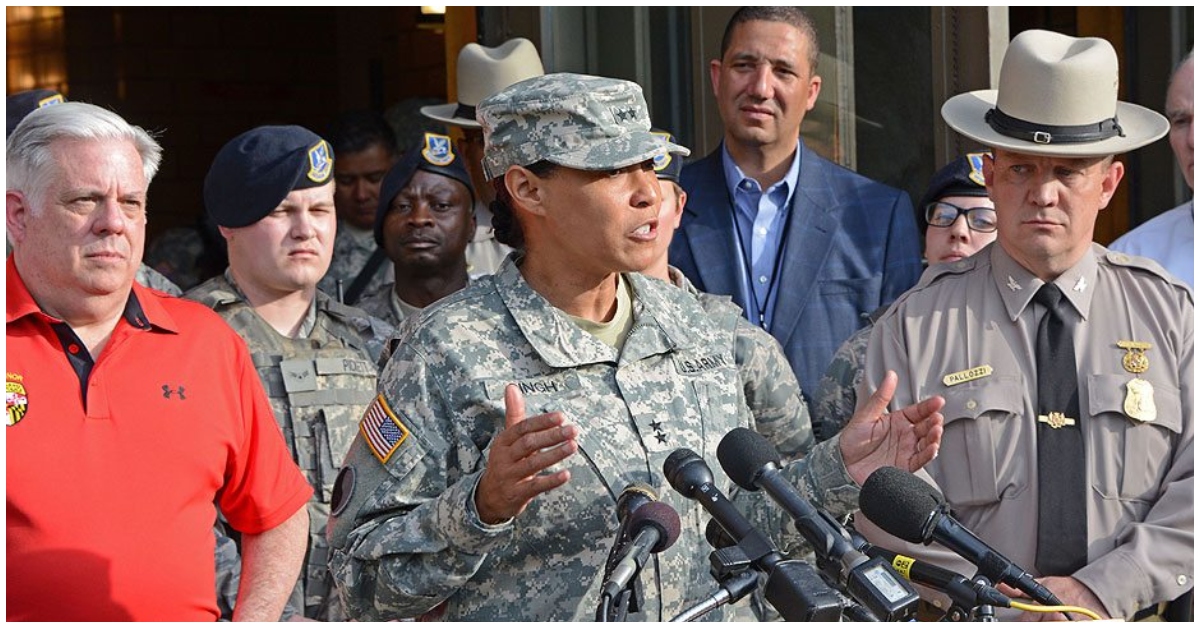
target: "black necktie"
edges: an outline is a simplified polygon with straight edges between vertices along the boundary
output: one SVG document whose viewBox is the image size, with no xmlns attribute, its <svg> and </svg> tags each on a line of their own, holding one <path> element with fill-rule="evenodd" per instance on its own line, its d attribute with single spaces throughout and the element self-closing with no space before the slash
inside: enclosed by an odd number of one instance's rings
<svg viewBox="0 0 1200 628">
<path fill-rule="evenodd" d="M 1087 492 L 1086 469 L 1073 338 L 1074 324 L 1062 311 L 1070 308 L 1057 286 L 1046 283 L 1033 298 L 1047 310 L 1038 326 L 1035 350 L 1038 380 L 1037 393 L 1038 494 L 1039 500 L 1036 566 L 1042 576 L 1069 576 L 1087 563 Z"/>
</svg>

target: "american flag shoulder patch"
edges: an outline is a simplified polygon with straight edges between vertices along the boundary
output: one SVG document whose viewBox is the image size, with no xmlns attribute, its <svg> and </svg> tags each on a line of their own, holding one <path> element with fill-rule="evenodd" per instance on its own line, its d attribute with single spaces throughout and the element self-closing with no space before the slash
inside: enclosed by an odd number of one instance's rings
<svg viewBox="0 0 1200 628">
<path fill-rule="evenodd" d="M 380 462 L 386 464 L 390 457 L 409 436 L 410 432 L 401 422 L 388 405 L 384 396 L 379 394 L 365 412 L 360 424 L 360 430 L 369 448 Z"/>
</svg>

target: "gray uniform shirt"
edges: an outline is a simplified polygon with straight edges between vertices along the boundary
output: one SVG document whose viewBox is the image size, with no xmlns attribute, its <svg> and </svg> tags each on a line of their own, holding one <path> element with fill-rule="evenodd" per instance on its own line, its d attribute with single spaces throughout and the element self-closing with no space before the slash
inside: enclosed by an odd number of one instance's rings
<svg viewBox="0 0 1200 628">
<path fill-rule="evenodd" d="M 620 353 L 584 332 L 528 286 L 510 256 L 494 277 L 485 277 L 407 321 L 394 354 L 381 375 L 379 399 L 366 416 L 340 478 L 330 526 L 331 568 L 339 594 L 353 618 L 373 620 L 415 616 L 437 607 L 446 620 L 592 620 L 598 600 L 604 564 L 616 531 L 615 500 L 629 482 L 647 482 L 681 514 L 680 540 L 650 561 L 640 573 L 646 608 L 633 619 L 667 620 L 713 592 L 704 531 L 708 518 L 701 507 L 672 491 L 661 473 L 664 460 L 677 448 L 688 447 L 706 459 L 723 491 L 733 492 L 714 455 L 719 438 L 734 427 L 751 425 L 730 343 L 737 315 L 718 320 L 703 311 L 693 297 L 666 284 L 637 275 L 626 276 L 634 289 L 634 325 Z M 492 438 L 504 422 L 504 387 L 512 381 L 525 391 L 527 415 L 560 410 L 581 429 L 578 452 L 559 465 L 571 471 L 571 482 L 537 498 L 515 520 L 496 526 L 482 525 L 474 508 L 474 493 Z M 810 497 L 816 470 L 835 468 L 844 475 L 840 460 L 815 451 L 800 464 L 787 467 L 790 476 Z M 387 429 L 368 429 L 371 416 Z"/>
<path fill-rule="evenodd" d="M 1148 262 L 1094 245 L 1082 260 L 1055 280 L 1078 317 L 1075 346 L 1089 488 L 1087 516 L 1088 564 L 1073 575 L 1099 596 L 1113 617 L 1126 617 L 1153 603 L 1173 599 L 1193 586 L 1193 298 L 1187 287 Z M 989 545 L 1035 575 L 1038 497 L 1034 341 L 1043 309 L 1032 300 L 1042 283 L 995 244 L 970 258 L 932 268 L 876 325 L 868 350 L 860 400 L 888 368 L 901 376 L 893 404 L 896 408 L 933 394 L 945 396 L 945 430 L 939 456 L 921 472 L 943 492 L 959 520 Z M 1116 343 L 1129 340 L 1149 343 L 1149 369 L 1140 376 L 1153 386 L 1154 420 L 1138 420 L 1125 413 L 1126 385 L 1135 376 L 1122 365 L 1127 351 Z M 873 542 L 974 575 L 976 568 L 945 550 L 906 544 L 884 534 L 860 516 L 862 532 Z M 979 367 L 990 367 L 990 374 L 981 377 Z"/>
</svg>

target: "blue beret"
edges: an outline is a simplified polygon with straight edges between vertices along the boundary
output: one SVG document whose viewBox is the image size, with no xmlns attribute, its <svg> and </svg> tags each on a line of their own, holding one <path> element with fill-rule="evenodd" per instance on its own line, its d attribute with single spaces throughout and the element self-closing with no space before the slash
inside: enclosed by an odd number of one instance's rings
<svg viewBox="0 0 1200 628">
<path fill-rule="evenodd" d="M 955 196 L 987 197 L 987 193 L 982 171 L 983 158 L 989 152 L 973 152 L 954 159 L 935 174 L 916 209 L 921 228 L 927 227 L 925 220 L 925 206 L 944 197 Z"/>
<path fill-rule="evenodd" d="M 47 89 L 35 89 L 10 95 L 6 98 L 7 120 L 6 137 L 10 135 L 16 127 L 26 116 L 39 108 L 54 104 L 65 102 L 65 98 L 58 91 Z"/>
<path fill-rule="evenodd" d="M 314 133 L 300 126 L 260 126 L 233 139 L 218 152 L 205 179 L 203 192 L 206 211 L 217 225 L 236 228 L 254 224 L 276 208 L 291 191 L 321 186 L 330 182 L 333 171 L 333 152 L 327 142 Z"/>
<path fill-rule="evenodd" d="M 374 236 L 377 244 L 383 248 L 383 223 L 393 200 L 409 183 L 418 170 L 437 174 L 457 180 L 465 186 L 470 196 L 473 212 L 474 192 L 471 180 L 462 158 L 454 151 L 452 139 L 447 136 L 425 131 L 422 146 L 409 149 L 402 158 L 387 173 L 381 185 L 381 189 L 374 227 Z"/>
<path fill-rule="evenodd" d="M 658 179 L 664 179 L 679 183 L 681 171 L 683 166 L 683 155 L 676 153 L 667 153 L 654 158 L 654 166 Z M 673 144 L 678 143 L 670 132 L 654 129 L 651 132 L 655 135 L 661 137 L 667 142 Z"/>
</svg>

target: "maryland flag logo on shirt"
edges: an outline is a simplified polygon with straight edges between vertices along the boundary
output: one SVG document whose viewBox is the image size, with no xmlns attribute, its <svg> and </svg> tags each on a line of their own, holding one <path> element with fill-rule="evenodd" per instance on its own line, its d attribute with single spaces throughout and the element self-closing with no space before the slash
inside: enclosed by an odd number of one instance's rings
<svg viewBox="0 0 1200 628">
<path fill-rule="evenodd" d="M 7 426 L 13 426 L 22 420 L 28 410 L 28 396 L 23 383 L 23 376 L 12 372 L 6 372 L 6 394 Z"/>
</svg>

